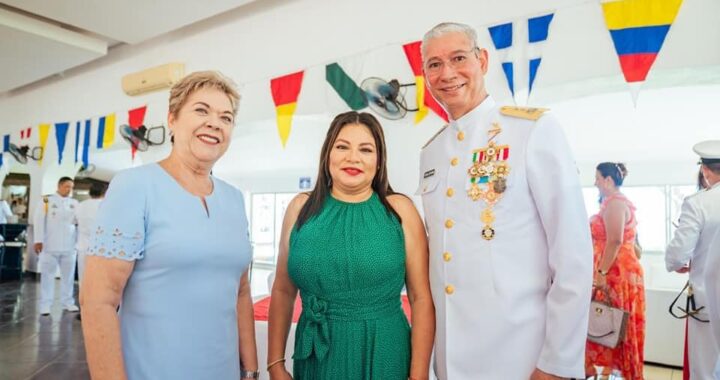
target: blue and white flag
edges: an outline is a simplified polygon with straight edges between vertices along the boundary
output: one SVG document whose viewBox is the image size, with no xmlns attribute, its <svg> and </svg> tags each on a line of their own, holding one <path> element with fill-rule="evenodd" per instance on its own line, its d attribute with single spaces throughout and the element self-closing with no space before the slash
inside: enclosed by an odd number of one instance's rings
<svg viewBox="0 0 720 380">
<path fill-rule="evenodd" d="M 528 46 L 529 70 L 528 97 L 532 90 L 534 81 L 541 61 L 541 51 L 544 44 L 548 37 L 549 26 L 555 13 L 551 13 L 546 15 L 528 19 Z"/>
<path fill-rule="evenodd" d="M 510 54 L 513 41 L 513 23 L 505 23 L 488 28 L 494 46 L 498 53 L 499 58 L 510 90 L 513 95 L 515 94 L 514 87 L 513 60 Z"/>
<path fill-rule="evenodd" d="M 549 13 L 544 15 L 530 18 L 525 21 L 518 21 L 496 25 L 488 28 L 494 46 L 497 52 L 510 91 L 516 103 L 526 103 L 532 90 L 541 61 L 541 53 L 549 33 L 549 27 L 555 13 Z"/>
</svg>

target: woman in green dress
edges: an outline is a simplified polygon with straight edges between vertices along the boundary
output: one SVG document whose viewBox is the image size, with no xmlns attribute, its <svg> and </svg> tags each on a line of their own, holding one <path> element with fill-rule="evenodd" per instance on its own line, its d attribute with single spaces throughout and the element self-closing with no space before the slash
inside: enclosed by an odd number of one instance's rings
<svg viewBox="0 0 720 380">
<path fill-rule="evenodd" d="M 367 113 L 348 112 L 338 115 L 332 122 L 322 148 L 316 186 L 312 192 L 297 195 L 288 207 L 283 224 L 276 276 L 272 292 L 269 320 L 268 370 L 272 380 L 291 379 L 285 365 L 286 345 L 294 301 L 299 289 L 303 308 L 296 332 L 293 360 L 293 376 L 295 380 L 381 379 L 388 380 L 427 379 L 435 328 L 434 309 L 429 286 L 427 241 L 424 226 L 411 200 L 392 191 L 387 176 L 385 141 L 381 126 L 375 117 Z M 401 290 L 406 285 L 412 311 L 412 330 L 401 308 Z"/>
</svg>

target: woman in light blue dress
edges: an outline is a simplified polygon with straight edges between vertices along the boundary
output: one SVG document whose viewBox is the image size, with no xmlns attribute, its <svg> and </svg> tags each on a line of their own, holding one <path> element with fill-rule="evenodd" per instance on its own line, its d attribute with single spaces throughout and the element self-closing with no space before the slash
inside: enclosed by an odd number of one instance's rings
<svg viewBox="0 0 720 380">
<path fill-rule="evenodd" d="M 98 213 L 94 239 L 88 258 L 81 296 L 82 316 L 88 363 L 92 377 L 99 379 L 250 379 L 258 377 L 253 314 L 247 272 L 251 257 L 246 214 L 241 192 L 209 174 L 213 164 L 225 153 L 229 143 L 239 97 L 231 82 L 214 71 L 190 74 L 171 89 L 168 123 L 174 138 L 171 155 L 162 161 L 121 172 L 113 180 Z"/>
</svg>

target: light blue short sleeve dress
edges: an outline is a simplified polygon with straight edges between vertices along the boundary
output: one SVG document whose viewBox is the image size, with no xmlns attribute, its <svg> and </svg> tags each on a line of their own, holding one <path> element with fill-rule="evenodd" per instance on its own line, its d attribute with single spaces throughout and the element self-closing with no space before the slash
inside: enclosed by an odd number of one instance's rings
<svg viewBox="0 0 720 380">
<path fill-rule="evenodd" d="M 214 190 L 206 199 L 207 211 L 199 198 L 187 192 L 157 163 L 120 172 L 113 180 L 99 210 L 90 254 L 111 259 L 135 261 L 134 269 L 125 287 L 119 314 L 123 355 L 129 380 L 152 379 L 240 379 L 240 371 L 236 304 L 240 281 L 251 260 L 251 249 L 248 237 L 248 224 L 241 192 L 223 181 L 213 178 Z"/>
</svg>

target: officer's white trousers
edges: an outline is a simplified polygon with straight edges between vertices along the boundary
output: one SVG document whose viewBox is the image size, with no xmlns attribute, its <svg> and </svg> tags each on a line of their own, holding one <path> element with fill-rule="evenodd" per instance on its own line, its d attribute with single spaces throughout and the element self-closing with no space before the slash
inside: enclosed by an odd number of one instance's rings
<svg viewBox="0 0 720 380">
<path fill-rule="evenodd" d="M 709 323 L 702 323 L 689 317 L 688 334 L 688 358 L 690 370 L 690 380 L 715 380 L 715 367 L 718 361 L 719 350 L 715 344 L 713 335 Z M 707 313 L 700 313 L 700 318 L 707 319 Z"/>
<path fill-rule="evenodd" d="M 75 251 L 69 252 L 48 252 L 44 251 L 40 253 L 38 261 L 38 267 L 41 274 L 41 280 L 40 309 L 46 309 L 52 306 L 54 296 L 55 276 L 59 265 L 61 275 L 60 300 L 63 307 L 75 305 L 73 294 L 76 255 Z"/>
</svg>

